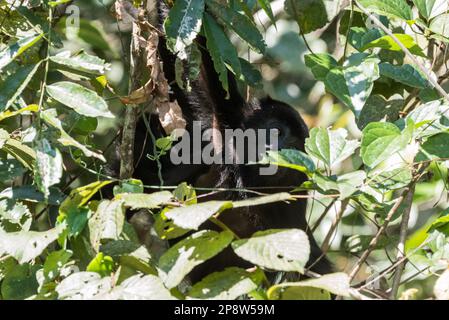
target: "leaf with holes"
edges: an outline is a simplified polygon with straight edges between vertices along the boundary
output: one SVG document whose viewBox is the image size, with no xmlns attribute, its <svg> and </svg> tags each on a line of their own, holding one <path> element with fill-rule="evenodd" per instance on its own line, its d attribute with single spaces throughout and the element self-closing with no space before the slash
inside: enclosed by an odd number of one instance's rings
<svg viewBox="0 0 449 320">
<path fill-rule="evenodd" d="M 14 257 L 20 264 L 32 261 L 34 259 L 41 254 L 48 245 L 56 240 L 66 226 L 61 225 L 44 232 L 28 231 L 24 231 L 8 233 L 0 229 L 0 254 L 5 253 Z"/>
</svg>

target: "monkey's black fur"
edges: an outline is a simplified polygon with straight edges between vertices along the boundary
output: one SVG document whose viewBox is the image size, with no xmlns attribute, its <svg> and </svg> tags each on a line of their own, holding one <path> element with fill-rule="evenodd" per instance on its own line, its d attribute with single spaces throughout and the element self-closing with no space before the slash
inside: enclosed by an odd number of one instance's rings
<svg viewBox="0 0 449 320">
<path fill-rule="evenodd" d="M 225 99 L 226 95 L 214 70 L 212 60 L 207 51 L 202 49 L 202 65 L 199 78 L 191 83 L 192 90 L 188 92 L 180 88 L 175 82 L 175 56 L 167 49 L 165 41 L 161 37 L 159 45 L 159 54 L 163 63 L 163 70 L 167 79 L 171 86 L 171 99 L 178 102 L 187 124 L 185 129 L 191 133 L 193 121 L 201 121 L 203 125 L 202 129 L 217 128 L 222 131 L 227 128 L 236 129 L 270 129 L 275 128 L 279 130 L 279 149 L 296 149 L 304 151 L 304 143 L 308 133 L 307 127 L 302 119 L 294 109 L 284 103 L 268 98 L 246 102 L 238 90 L 236 81 L 230 72 L 228 77 L 230 86 L 229 98 Z M 303 174 L 294 170 L 279 168 L 274 176 L 263 176 L 259 174 L 259 167 L 254 165 L 172 165 L 168 155 L 161 158 L 162 174 L 165 185 L 176 185 L 182 182 L 190 183 L 195 187 L 211 187 L 248 189 L 262 187 L 264 193 L 273 193 L 292 190 L 307 179 Z M 309 264 L 314 263 L 322 254 L 308 227 L 305 214 L 307 201 L 301 200 L 289 203 L 276 203 L 252 207 L 234 209 L 221 215 L 220 219 L 241 238 L 249 237 L 255 232 L 268 229 L 289 228 L 300 228 L 308 233 L 312 251 Z M 140 120 L 137 127 L 135 152 L 136 158 L 142 154 L 136 166 L 134 177 L 142 180 L 145 185 L 159 185 L 156 162 L 148 159 L 146 154 L 153 154 L 153 147 L 144 122 Z M 226 249 L 217 256 L 195 268 L 190 275 L 193 284 L 208 274 L 232 266 L 250 267 L 251 265 L 236 256 L 231 249 Z M 226 192 L 205 198 L 203 201 L 221 199 L 239 200 L 252 197 L 253 194 L 242 192 Z M 312 267 L 312 271 L 323 274 L 331 272 L 331 265 L 325 257 Z M 156 116 L 152 115 L 150 123 L 151 129 L 157 138 L 166 136 Z M 163 1 L 159 1 L 159 6 L 161 21 L 166 17 Z M 201 48 L 206 47 L 204 38 L 197 37 Z M 202 227 L 216 229 L 211 223 L 207 223 Z"/>
</svg>

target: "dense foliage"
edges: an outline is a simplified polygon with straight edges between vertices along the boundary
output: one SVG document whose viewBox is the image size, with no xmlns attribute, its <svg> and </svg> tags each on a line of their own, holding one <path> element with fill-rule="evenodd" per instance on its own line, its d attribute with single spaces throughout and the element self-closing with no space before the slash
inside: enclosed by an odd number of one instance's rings
<svg viewBox="0 0 449 320">
<path fill-rule="evenodd" d="M 149 44 L 155 32 L 139 18 L 139 9 L 150 7 L 151 1 L 0 0 L 0 299 L 184 299 L 188 298 L 329 299 L 331 294 L 354 299 L 383 298 L 397 299 L 430 298 L 449 299 L 449 216 L 447 195 L 449 148 L 449 97 L 444 86 L 448 77 L 449 11 L 447 2 L 438 0 L 307 0 L 268 1 L 264 0 L 186 0 L 166 1 L 172 6 L 164 27 L 169 49 L 178 54 L 177 71 L 183 73 L 183 61 L 198 62 L 198 49 L 193 41 L 200 32 L 204 36 L 224 90 L 228 89 L 226 70 L 231 70 L 243 85 L 259 88 L 264 84 L 266 91 L 306 110 L 311 128 L 305 153 L 291 149 L 267 154 L 263 161 L 303 172 L 311 179 L 297 188 L 309 190 L 309 222 L 323 249 L 333 259 L 337 273 L 312 276 L 305 268 L 310 256 L 309 239 L 304 231 L 295 229 L 263 231 L 241 240 L 227 226 L 220 224 L 216 217 L 234 207 L 298 200 L 288 193 L 263 196 L 249 200 L 197 202 L 195 189 L 185 184 L 146 194 L 141 181 L 134 179 L 116 180 L 105 173 L 106 158 L 127 108 L 138 108 L 152 99 L 161 83 L 152 57 L 146 57 L 147 72 L 142 74 L 136 87 L 129 65 L 134 53 L 129 50 L 130 38 L 137 33 Z M 252 269 L 228 268 L 191 285 L 183 279 L 196 266 L 230 246 L 236 254 L 256 266 Z M 126 209 L 144 210 L 155 219 L 152 231 L 143 239 L 124 218 Z M 264 270 L 305 273 L 312 278 L 298 282 L 268 283 Z M 207 219 L 219 224 L 223 231 L 197 230 Z M 101 188 L 114 183 L 114 198 L 102 198 Z M 170 248 L 165 241 L 194 233 Z M 168 150 L 164 139 L 153 158 Z M 187 78 L 194 79 L 199 71 L 192 67 Z"/>
</svg>

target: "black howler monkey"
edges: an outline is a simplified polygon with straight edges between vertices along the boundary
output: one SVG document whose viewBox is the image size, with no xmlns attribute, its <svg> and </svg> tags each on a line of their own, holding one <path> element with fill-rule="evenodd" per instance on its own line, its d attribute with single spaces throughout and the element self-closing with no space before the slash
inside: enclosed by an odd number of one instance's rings
<svg viewBox="0 0 449 320">
<path fill-rule="evenodd" d="M 175 56 L 167 49 L 165 41 L 161 37 L 159 45 L 159 52 L 163 65 L 163 70 L 171 88 L 170 98 L 177 101 L 182 110 L 186 123 L 186 130 L 191 133 L 193 121 L 201 121 L 204 129 L 215 128 L 221 131 L 225 129 L 279 129 L 278 149 L 296 149 L 304 151 L 304 143 L 308 133 L 307 127 L 298 113 L 291 107 L 281 102 L 269 98 L 246 101 L 239 92 L 234 76 L 229 72 L 229 97 L 227 98 L 213 66 L 212 60 L 207 51 L 202 49 L 202 64 L 199 78 L 191 82 L 191 91 L 187 92 L 177 85 L 175 79 Z M 176 185 L 184 181 L 196 187 L 211 187 L 248 189 L 262 187 L 264 193 L 273 193 L 292 190 L 307 179 L 302 173 L 280 167 L 275 175 L 261 176 L 257 165 L 229 164 L 205 165 L 206 164 L 172 165 L 168 155 L 161 158 L 163 180 L 166 185 Z M 289 203 L 275 203 L 253 207 L 234 209 L 221 215 L 220 219 L 240 237 L 249 237 L 256 231 L 279 228 L 299 228 L 308 232 L 311 245 L 310 265 L 321 256 L 321 251 L 309 230 L 305 216 L 306 200 Z M 136 164 L 134 177 L 142 180 L 145 185 L 157 185 L 159 182 L 156 163 L 145 156 L 153 153 L 153 146 L 150 139 L 146 138 L 148 134 L 144 121 L 140 121 L 137 125 L 135 155 L 144 154 Z M 190 277 L 193 282 L 199 281 L 203 277 L 215 271 L 219 271 L 229 266 L 251 267 L 252 266 L 236 256 L 231 249 L 226 249 L 214 258 L 198 266 L 191 272 Z M 235 200 L 248 198 L 254 195 L 243 192 L 225 192 L 203 199 L 208 200 L 226 199 Z M 312 267 L 312 271 L 323 274 L 330 272 L 331 268 L 327 259 L 323 258 Z M 166 136 L 156 116 L 152 115 L 150 119 L 151 131 L 158 137 Z M 166 16 L 166 8 L 162 1 L 158 1 L 161 24 Z M 200 49 L 205 47 L 205 38 L 197 37 Z M 214 225 L 206 223 L 204 227 L 215 229 Z"/>
</svg>

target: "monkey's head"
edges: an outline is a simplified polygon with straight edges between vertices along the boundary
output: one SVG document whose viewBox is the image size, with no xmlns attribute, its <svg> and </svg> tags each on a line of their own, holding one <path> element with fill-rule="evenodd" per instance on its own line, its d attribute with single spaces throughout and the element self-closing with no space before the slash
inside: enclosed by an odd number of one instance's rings
<svg viewBox="0 0 449 320">
<path fill-rule="evenodd" d="M 308 136 L 308 128 L 304 121 L 296 110 L 287 104 L 269 97 L 259 100 L 255 100 L 250 103 L 250 111 L 246 113 L 244 123 L 246 129 L 265 129 L 266 134 L 265 139 L 267 147 L 269 148 L 274 146 L 270 136 L 270 129 L 276 129 L 278 133 L 277 136 L 277 146 L 275 146 L 277 150 L 286 149 L 294 149 L 304 151 L 305 140 Z M 276 174 L 264 176 L 263 179 L 254 178 L 259 175 L 260 166 L 249 165 L 243 171 L 244 175 L 250 180 L 254 180 L 254 186 L 263 181 L 266 186 L 273 185 L 279 185 L 280 181 L 286 186 L 298 186 L 307 178 L 301 173 L 292 169 L 282 168 L 278 168 Z"/>
</svg>

